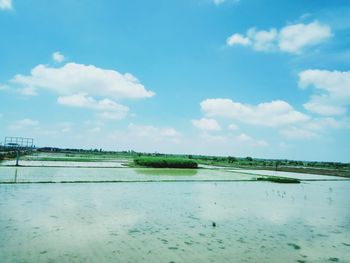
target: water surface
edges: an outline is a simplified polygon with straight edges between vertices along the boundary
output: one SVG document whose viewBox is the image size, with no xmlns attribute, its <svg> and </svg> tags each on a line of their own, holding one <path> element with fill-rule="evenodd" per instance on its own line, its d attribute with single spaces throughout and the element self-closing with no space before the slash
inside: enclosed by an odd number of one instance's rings
<svg viewBox="0 0 350 263">
<path fill-rule="evenodd" d="M 252 262 L 350 262 L 350 181 L 342 182 L 310 182 L 294 185 L 275 184 L 266 182 L 180 182 L 65 184 L 0 184 L 0 248 L 1 262 Z"/>
<path fill-rule="evenodd" d="M 162 169 L 140 168 L 90 168 L 44 167 L 10 167 L 0 166 L 0 182 L 28 182 L 32 183 L 37 182 L 84 182 L 119 181 L 158 181 L 191 180 L 255 180 L 258 176 L 236 172 L 234 173 L 222 170 L 196 169 Z"/>
</svg>

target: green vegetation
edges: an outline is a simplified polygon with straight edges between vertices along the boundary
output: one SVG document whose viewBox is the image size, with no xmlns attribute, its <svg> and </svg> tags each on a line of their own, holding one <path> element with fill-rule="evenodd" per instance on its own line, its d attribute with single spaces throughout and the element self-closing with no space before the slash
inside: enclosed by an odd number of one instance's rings
<svg viewBox="0 0 350 263">
<path fill-rule="evenodd" d="M 132 162 L 136 158 L 162 158 L 167 160 L 174 159 L 189 160 L 199 165 L 203 165 L 223 167 L 238 169 L 268 170 L 290 172 L 337 176 L 347 177 L 350 178 L 350 163 L 332 162 L 320 162 L 280 159 L 262 159 L 250 157 L 220 156 L 192 155 L 176 154 L 144 153 L 132 151 L 105 151 L 101 149 L 64 149 L 48 147 L 34 149 L 29 155 L 29 152 L 21 152 L 21 160 L 36 161 L 69 161 L 80 162 L 119 161 L 123 160 L 129 167 L 140 166 L 145 166 Z M 5 147 L 0 146 L 0 159 L 12 159 L 16 157 L 15 152 L 11 151 Z"/>
<path fill-rule="evenodd" d="M 259 181 L 267 181 L 277 183 L 298 183 L 296 184 L 300 183 L 300 180 L 298 179 L 291 178 L 279 177 L 269 176 L 267 177 L 260 177 L 256 179 Z"/>
<path fill-rule="evenodd" d="M 156 168 L 195 168 L 199 167 L 195 161 L 189 159 L 179 158 L 159 157 L 139 157 L 134 159 L 134 163 L 137 165 L 142 166 Z"/>
</svg>

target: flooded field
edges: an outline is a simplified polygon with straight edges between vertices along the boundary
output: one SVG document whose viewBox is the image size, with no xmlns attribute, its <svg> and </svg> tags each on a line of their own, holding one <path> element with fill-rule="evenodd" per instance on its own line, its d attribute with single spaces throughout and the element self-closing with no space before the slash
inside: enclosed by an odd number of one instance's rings
<svg viewBox="0 0 350 263">
<path fill-rule="evenodd" d="M 113 161 L 97 161 L 91 162 L 78 161 L 80 162 L 72 161 L 51 161 L 29 160 L 21 160 L 20 163 L 21 166 L 38 167 L 94 167 L 99 168 L 104 167 L 119 168 L 124 167 L 123 162 Z M 15 160 L 8 160 L 1 162 L 1 166 L 15 166 L 16 162 Z"/>
<path fill-rule="evenodd" d="M 134 181 L 138 182 L 151 181 L 156 181 L 201 180 L 199 181 L 208 180 L 255 180 L 258 176 L 236 172 L 235 173 L 222 170 L 196 169 L 161 169 L 139 168 L 93 168 L 41 167 L 12 167 L 0 166 L 0 182 L 4 183 L 21 182 L 28 182 L 30 183 L 39 182 L 107 182 Z"/>
<path fill-rule="evenodd" d="M 1 262 L 202 262 L 350 262 L 350 194 L 350 181 L 342 182 L 310 182 L 294 185 L 275 184 L 266 182 L 165 182 L 139 183 L 45 184 L 0 184 L 0 248 Z"/>
<path fill-rule="evenodd" d="M 229 169 L 229 171 L 236 172 L 238 172 L 253 175 L 263 175 L 272 176 L 285 177 L 298 179 L 303 180 L 341 180 L 348 179 L 345 177 L 336 176 L 324 175 L 310 174 L 304 173 L 286 172 L 280 171 L 260 170 L 239 169 Z"/>
</svg>

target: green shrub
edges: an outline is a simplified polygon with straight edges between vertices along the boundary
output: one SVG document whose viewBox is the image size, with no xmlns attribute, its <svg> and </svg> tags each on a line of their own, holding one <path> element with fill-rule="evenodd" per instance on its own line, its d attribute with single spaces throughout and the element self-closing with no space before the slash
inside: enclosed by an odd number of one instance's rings
<svg viewBox="0 0 350 263">
<path fill-rule="evenodd" d="M 298 183 L 296 184 L 300 183 L 300 181 L 299 179 L 291 178 L 280 177 L 276 177 L 270 176 L 272 177 L 260 177 L 256 179 L 259 181 L 266 181 L 278 183 Z"/>
<path fill-rule="evenodd" d="M 139 157 L 134 159 L 134 163 L 138 165 L 143 166 L 157 168 L 197 168 L 198 164 L 194 161 L 189 159 L 175 158 L 155 157 Z"/>
</svg>

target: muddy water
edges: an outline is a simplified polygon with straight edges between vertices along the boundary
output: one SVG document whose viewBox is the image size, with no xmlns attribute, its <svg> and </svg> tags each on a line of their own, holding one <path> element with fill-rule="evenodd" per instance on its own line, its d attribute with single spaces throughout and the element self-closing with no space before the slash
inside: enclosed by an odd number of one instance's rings
<svg viewBox="0 0 350 263">
<path fill-rule="evenodd" d="M 313 182 L 294 185 L 285 185 L 262 182 L 186 182 L 128 183 L 61 184 L 0 184 L 0 248 L 1 262 L 252 262 L 350 262 L 350 182 Z"/>
</svg>

